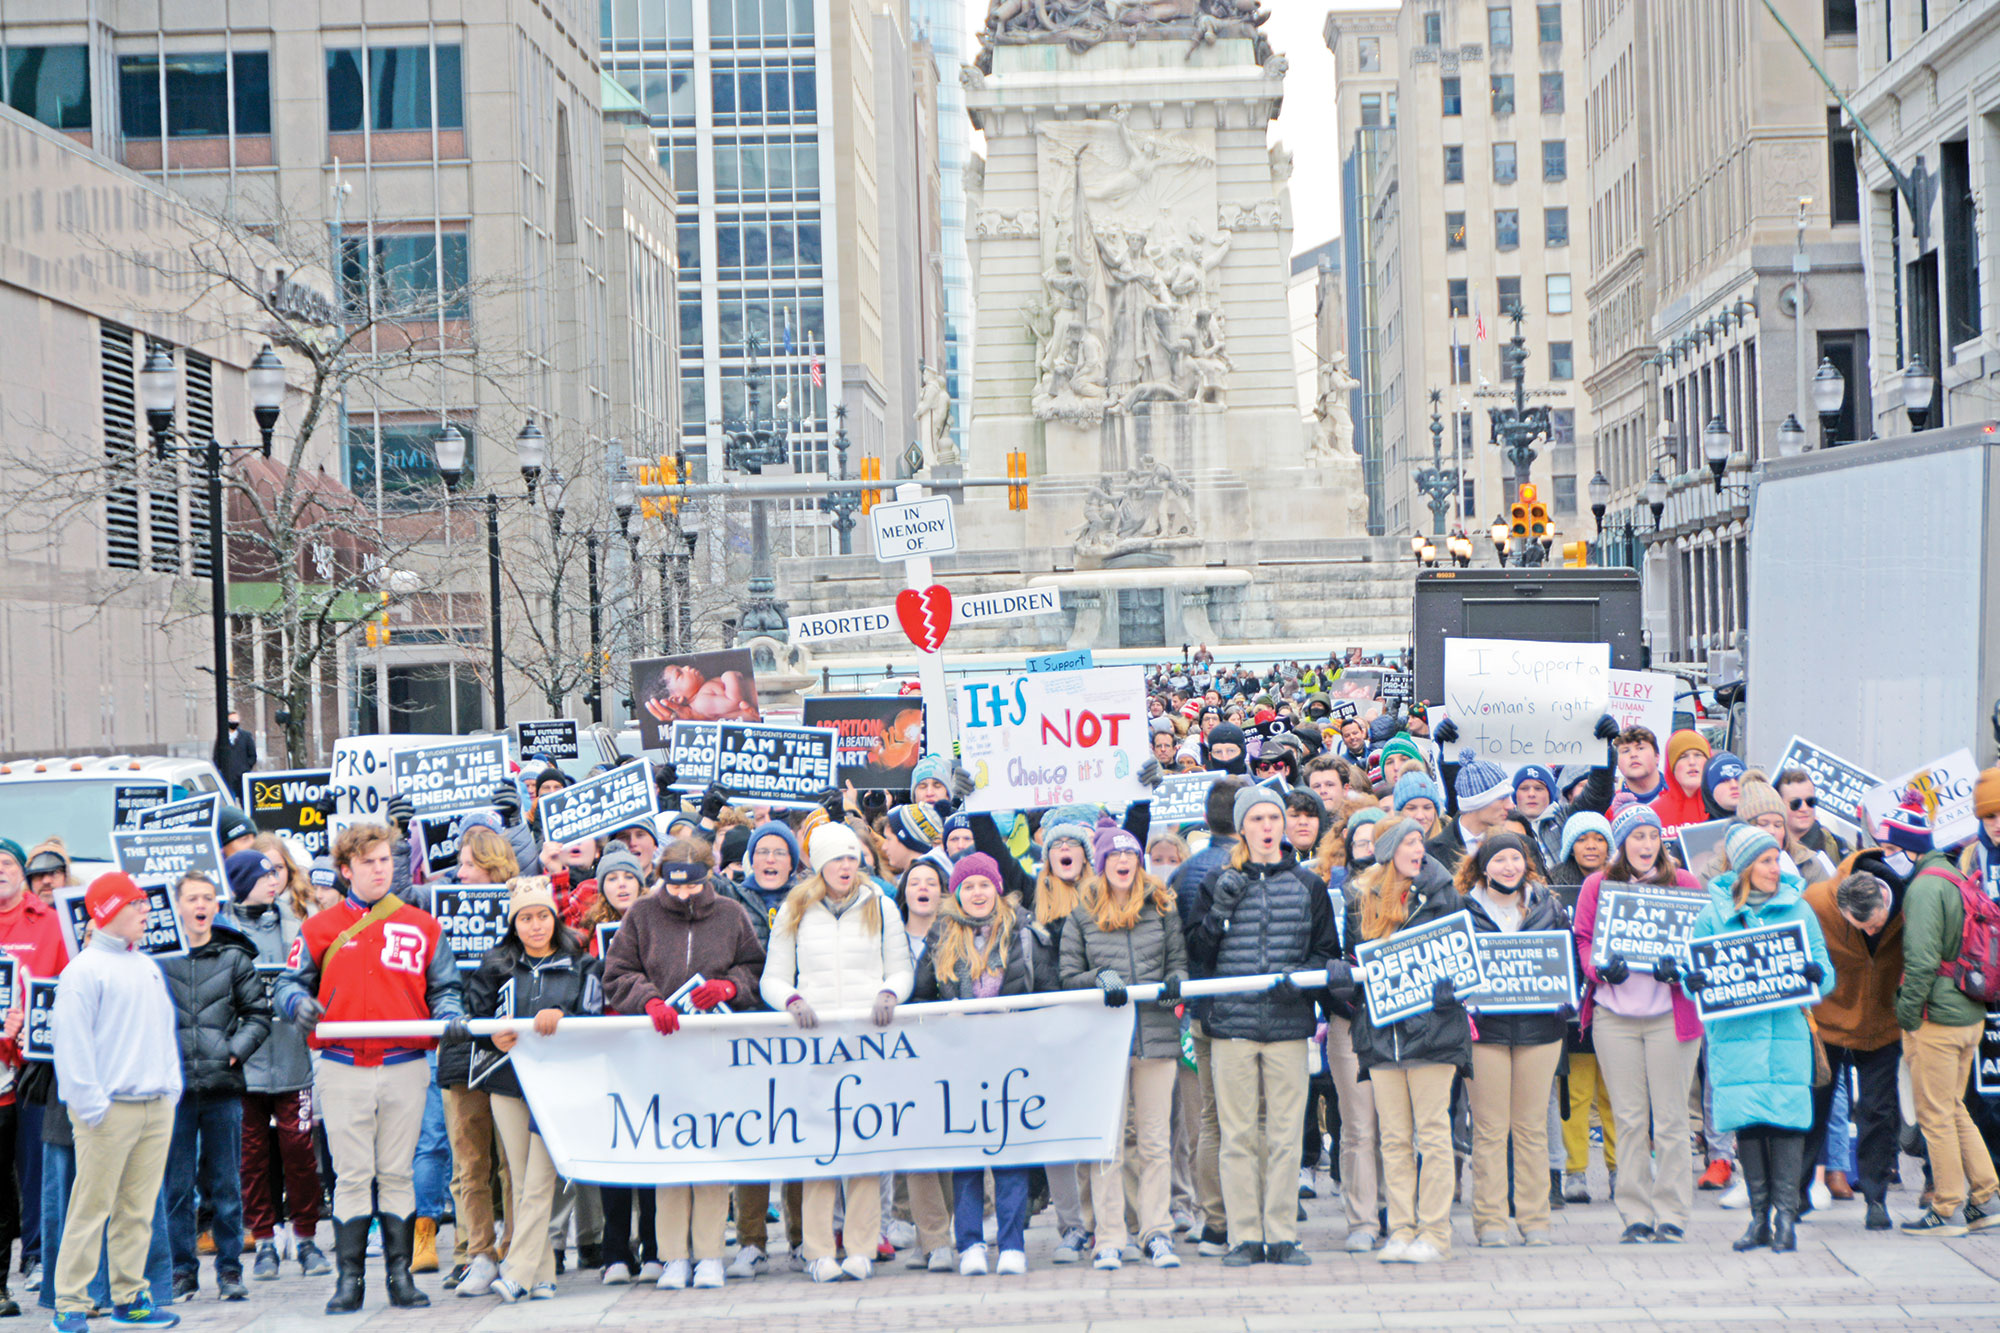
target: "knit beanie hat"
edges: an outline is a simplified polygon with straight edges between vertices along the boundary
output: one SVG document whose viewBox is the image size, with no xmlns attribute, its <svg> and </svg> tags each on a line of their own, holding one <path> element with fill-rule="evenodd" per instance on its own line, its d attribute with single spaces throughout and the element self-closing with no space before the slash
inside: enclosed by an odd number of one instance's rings
<svg viewBox="0 0 2000 1333">
<path fill-rule="evenodd" d="M 1393 860 L 1397 847 L 1413 835 L 1421 839 L 1423 835 L 1422 826 L 1412 819 L 1399 819 L 1382 829 L 1378 829 L 1375 840 L 1374 859 L 1378 864 L 1387 865 Z"/>
<path fill-rule="evenodd" d="M 1766 851 L 1777 850 L 1778 844 L 1775 838 L 1757 826 L 1745 823 L 1738 823 L 1730 828 L 1724 841 L 1724 848 L 1731 867 L 1740 870 L 1747 867 Z"/>
<path fill-rule="evenodd" d="M 511 924 L 523 910 L 533 907 L 544 907 L 559 921 L 560 916 L 551 881 L 547 876 L 530 876 L 515 879 L 509 883 L 508 919 Z"/>
<path fill-rule="evenodd" d="M 1392 808 L 1399 813 L 1411 800 L 1428 798 L 1441 813 L 1444 808 L 1444 801 L 1437 784 L 1421 771 L 1414 770 L 1403 773 L 1395 785 L 1392 795 Z M 1461 784 L 1463 779 L 1461 770 Z"/>
<path fill-rule="evenodd" d="M 1234 744 L 1240 748 L 1246 745 L 1245 733 L 1242 728 L 1234 723 L 1225 722 L 1219 724 L 1209 732 L 1206 743 L 1211 749 L 1218 744 Z"/>
<path fill-rule="evenodd" d="M 219 844 L 226 845 L 241 838 L 254 837 L 259 830 L 241 809 L 232 805 L 221 805 L 217 815 L 217 839 Z"/>
<path fill-rule="evenodd" d="M 791 868 L 795 873 L 805 860 L 798 839 L 787 824 L 774 820 L 757 826 L 751 833 L 742 857 L 746 863 L 753 858 L 760 843 L 769 838 L 776 837 L 783 842 L 790 857 Z"/>
<path fill-rule="evenodd" d="M 858 837 L 845 825 L 830 822 L 814 831 L 808 849 L 811 870 L 816 874 L 834 860 L 844 858 L 860 859 L 862 850 Z"/>
<path fill-rule="evenodd" d="M 1613 853 L 1621 853 L 1626 841 L 1637 828 L 1648 826 L 1664 832 L 1663 823 L 1659 816 L 1649 805 L 1636 802 L 1618 813 L 1611 823 Z"/>
<path fill-rule="evenodd" d="M 1106 861 L 1110 855 L 1121 852 L 1132 852 L 1144 859 L 1144 851 L 1136 837 L 1122 827 L 1115 825 L 1099 827 L 1092 846 L 1092 868 L 1101 874 Z"/>
<path fill-rule="evenodd" d="M 963 812 L 957 812 L 944 820 L 942 827 L 943 836 L 940 841 L 940 845 L 954 832 L 970 832 L 972 828 L 969 815 Z"/>
<path fill-rule="evenodd" d="M 1741 779 L 1746 769 L 1742 760 L 1729 751 L 1716 752 L 1704 767 L 1702 782 L 1703 790 L 1712 797 L 1717 786 L 1726 781 Z"/>
<path fill-rule="evenodd" d="M 1698 750 L 1707 758 L 1712 752 L 1709 742 L 1698 732 L 1691 729 L 1682 729 L 1671 734 L 1667 747 L 1667 768 L 1670 773 L 1683 755 L 1691 750 Z"/>
<path fill-rule="evenodd" d="M 1774 813 L 1783 814 L 1786 810 L 1785 803 L 1773 786 L 1761 780 L 1752 779 L 1742 782 L 1736 813 L 1737 817 L 1745 823 L 1752 823 L 1761 815 Z"/>
<path fill-rule="evenodd" d="M 1071 805 L 1051 809 L 1041 823 L 1043 856 L 1048 855 L 1059 841 L 1068 840 L 1075 841 L 1087 857 L 1091 852 L 1098 813 L 1094 808 Z"/>
<path fill-rule="evenodd" d="M 2000 813 L 2000 766 L 1983 770 L 1975 781 L 1973 797 L 1975 816 L 1984 818 Z"/>
<path fill-rule="evenodd" d="M 821 825 L 829 821 L 830 817 L 828 813 L 823 807 L 816 805 L 806 811 L 800 820 L 796 830 L 796 836 L 802 844 L 809 843 L 811 833 Z"/>
<path fill-rule="evenodd" d="M 896 807 L 887 820 L 889 831 L 909 850 L 920 853 L 930 850 L 942 837 L 942 829 L 934 806 L 923 801 Z"/>
<path fill-rule="evenodd" d="M 1546 766 L 1531 763 L 1523 765 L 1513 776 L 1510 791 L 1514 799 L 1518 800 L 1520 787 L 1527 781 L 1541 782 L 1552 801 L 1561 797 L 1558 781 Z"/>
<path fill-rule="evenodd" d="M 28 858 L 21 845 L 16 841 L 10 838 L 0 837 L 0 855 L 10 856 L 15 860 L 16 864 L 24 870 Z"/>
<path fill-rule="evenodd" d="M 337 872 L 330 855 L 322 855 L 315 858 L 308 870 L 308 881 L 317 889 L 334 888 L 338 882 Z"/>
<path fill-rule="evenodd" d="M 1557 777 L 1557 787 L 1553 794 L 1557 800 L 1570 800 L 1573 789 L 1579 784 L 1587 780 L 1591 774 L 1592 766 L 1585 764 L 1575 764 L 1560 767 Z"/>
<path fill-rule="evenodd" d="M 643 889 L 646 879 L 641 862 L 621 845 L 617 845 L 601 859 L 596 866 L 595 877 L 601 887 L 605 879 L 613 873 L 622 872 L 632 875 Z"/>
<path fill-rule="evenodd" d="M 224 868 L 227 890 L 232 900 L 241 903 L 265 875 L 279 869 L 265 853 L 250 848 L 232 854 L 226 859 Z"/>
<path fill-rule="evenodd" d="M 1493 857 L 1505 850 L 1512 850 L 1521 854 L 1530 872 L 1534 866 L 1534 859 L 1524 838 L 1516 833 L 1505 830 L 1487 835 L 1473 854 L 1481 880 L 1488 880 L 1488 866 Z"/>
<path fill-rule="evenodd" d="M 951 870 L 949 887 L 954 895 L 968 878 L 975 876 L 984 877 L 992 883 L 996 892 L 1004 891 L 1000 868 L 992 857 L 982 852 L 973 852 L 959 859 Z"/>
<path fill-rule="evenodd" d="M 720 838 L 717 866 L 725 868 L 746 860 L 752 830 L 746 825 L 733 825 Z"/>
<path fill-rule="evenodd" d="M 1613 831 L 1613 825 L 1600 814 L 1589 811 L 1580 811 L 1570 816 L 1564 823 L 1560 838 L 1558 861 L 1569 861 L 1578 839 L 1586 834 L 1595 833 L 1603 837 L 1608 847 L 1616 848 L 1617 844 Z"/>
<path fill-rule="evenodd" d="M 913 765 L 910 777 L 910 786 L 913 790 L 916 785 L 926 780 L 935 780 L 949 784 L 949 761 L 942 754 L 930 754 L 922 757 Z"/>
<path fill-rule="evenodd" d="M 1901 795 L 1899 805 L 1884 816 L 1882 822 L 1882 841 L 1915 855 L 1923 855 L 1933 850 L 1935 844 L 1929 816 L 1921 796 L 1913 789 L 1906 789 Z"/>
<path fill-rule="evenodd" d="M 1389 813 L 1376 806 L 1371 806 L 1356 811 L 1348 817 L 1345 827 L 1349 829 L 1380 822 L 1390 818 Z"/>
<path fill-rule="evenodd" d="M 1282 819 L 1284 809 L 1282 801 L 1275 790 L 1262 784 L 1253 783 L 1238 790 L 1233 803 L 1233 816 L 1235 825 L 1240 834 L 1247 816 L 1258 805 L 1268 804 L 1277 809 Z"/>
<path fill-rule="evenodd" d="M 1455 787 L 1459 811 L 1464 812 L 1478 810 L 1511 796 L 1512 786 L 1505 771 L 1491 761 L 1479 758 L 1476 751 L 1469 746 L 1461 749 Z"/>
<path fill-rule="evenodd" d="M 565 787 L 572 785 L 572 780 L 567 773 L 558 767 L 551 765 L 538 772 L 532 785 L 535 790 L 549 782 L 556 782 Z"/>
<path fill-rule="evenodd" d="M 1400 757 L 1417 761 L 1428 769 L 1428 761 L 1421 750 L 1410 736 L 1399 733 L 1382 746 L 1380 753 L 1384 764 L 1390 757 Z"/>
</svg>

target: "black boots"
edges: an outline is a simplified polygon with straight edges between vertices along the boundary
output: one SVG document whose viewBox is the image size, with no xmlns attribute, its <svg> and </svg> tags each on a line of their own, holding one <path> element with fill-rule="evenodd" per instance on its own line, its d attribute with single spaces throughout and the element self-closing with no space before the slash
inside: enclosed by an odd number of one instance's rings
<svg viewBox="0 0 2000 1333">
<path fill-rule="evenodd" d="M 1773 1212 L 1771 1247 L 1776 1252 L 1796 1251 L 1796 1223 L 1801 1211 L 1801 1197 L 1804 1181 L 1804 1135 L 1800 1133 L 1774 1133 L 1765 1145 L 1768 1156 Z"/>
<path fill-rule="evenodd" d="M 371 1218 L 365 1217 L 334 1221 L 337 1280 L 334 1293 L 325 1306 L 327 1314 L 344 1314 L 357 1312 L 363 1304 L 366 1250 Z"/>
<path fill-rule="evenodd" d="M 1733 1245 L 1733 1249 L 1740 1252 L 1768 1245 L 1772 1242 L 1771 1210 L 1772 1190 L 1772 1172 L 1765 1139 L 1756 1137 L 1738 1136 L 1739 1164 L 1749 1196 L 1749 1228 Z"/>
<path fill-rule="evenodd" d="M 385 1281 L 391 1305 L 398 1308 L 421 1308 L 430 1306 L 429 1298 L 417 1288 L 411 1276 L 411 1268 L 414 1240 L 414 1217 L 394 1217 L 379 1214 L 385 1269 Z"/>
</svg>

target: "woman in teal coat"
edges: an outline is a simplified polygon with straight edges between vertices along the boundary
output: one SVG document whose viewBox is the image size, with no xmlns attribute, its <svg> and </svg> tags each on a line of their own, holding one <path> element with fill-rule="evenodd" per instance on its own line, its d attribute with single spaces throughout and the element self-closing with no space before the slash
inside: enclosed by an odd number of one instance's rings
<svg viewBox="0 0 2000 1333">
<path fill-rule="evenodd" d="M 1750 1198 L 1750 1227 L 1733 1247 L 1740 1251 L 1768 1244 L 1776 1251 L 1793 1251 L 1804 1169 L 1804 1142 L 1813 1118 L 1813 1037 L 1804 1009 L 1785 1008 L 1739 1017 L 1705 1017 L 1708 1069 L 1717 1128 L 1736 1132 L 1741 1166 Z M 1727 868 L 1708 883 L 1711 901 L 1692 926 L 1692 939 L 1800 921 L 1805 926 L 1810 956 L 1803 975 L 1825 995 L 1834 989 L 1835 977 L 1816 916 L 1800 899 L 1806 886 L 1771 835 L 1751 824 L 1732 827 L 1724 843 Z M 1711 979 L 1691 971 L 1683 983 L 1699 993 Z"/>
</svg>

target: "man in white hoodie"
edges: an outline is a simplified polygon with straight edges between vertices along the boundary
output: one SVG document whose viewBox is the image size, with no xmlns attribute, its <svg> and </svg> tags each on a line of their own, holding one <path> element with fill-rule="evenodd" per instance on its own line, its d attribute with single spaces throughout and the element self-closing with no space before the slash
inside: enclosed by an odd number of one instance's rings
<svg viewBox="0 0 2000 1333">
<path fill-rule="evenodd" d="M 84 902 L 94 930 L 90 943 L 62 973 L 52 1016 L 58 1086 L 74 1125 L 76 1169 L 56 1272 L 56 1333 L 85 1333 L 91 1301 L 86 1292 L 102 1250 L 107 1250 L 115 1327 L 166 1328 L 179 1324 L 178 1315 L 153 1308 L 144 1272 L 155 1202 L 161 1186 L 182 1080 L 173 1004 L 160 968 L 141 948 L 148 916 L 147 894 L 127 874 L 113 871 L 92 882 Z"/>
</svg>

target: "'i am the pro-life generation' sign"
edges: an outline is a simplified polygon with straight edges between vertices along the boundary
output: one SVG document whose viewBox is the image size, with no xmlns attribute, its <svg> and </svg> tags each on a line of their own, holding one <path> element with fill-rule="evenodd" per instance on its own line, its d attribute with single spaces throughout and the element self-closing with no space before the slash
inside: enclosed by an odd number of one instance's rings
<svg viewBox="0 0 2000 1333">
<path fill-rule="evenodd" d="M 1691 941 L 1689 951 L 1693 968 L 1705 981 L 1695 998 L 1703 1023 L 1789 1008 L 1816 1005 L 1821 998 L 1819 987 L 1804 976 L 1804 968 L 1812 961 L 1806 924 L 1800 920 L 1724 933 Z"/>
<path fill-rule="evenodd" d="M 1695 891 L 1677 891 L 1657 886 L 1621 882 L 1601 889 L 1592 942 L 1591 965 L 1601 971 L 1615 954 L 1636 970 L 1649 968 L 1660 958 L 1684 959 L 1693 923 L 1707 905 L 1707 896 Z"/>
</svg>

